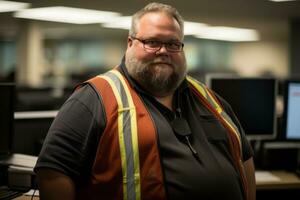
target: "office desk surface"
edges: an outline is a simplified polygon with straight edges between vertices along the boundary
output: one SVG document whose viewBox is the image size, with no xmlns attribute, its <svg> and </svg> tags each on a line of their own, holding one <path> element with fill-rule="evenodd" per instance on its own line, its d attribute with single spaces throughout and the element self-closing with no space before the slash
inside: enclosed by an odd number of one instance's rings
<svg viewBox="0 0 300 200">
<path fill-rule="evenodd" d="M 37 190 L 33 191 L 35 190 L 32 189 L 26 193 L 23 194 L 23 195 L 13 199 L 16 200 L 31 200 L 31 199 L 35 200 L 39 200 L 39 196 L 37 195 L 39 195 L 39 191 Z M 33 192 L 35 196 L 32 198 L 32 196 Z"/>
<path fill-rule="evenodd" d="M 269 190 L 276 189 L 300 189 L 300 177 L 294 173 L 285 171 L 265 171 L 263 172 L 269 173 L 276 178 L 271 177 L 270 179 L 266 178 L 264 181 L 263 177 L 260 177 L 261 174 L 258 175 L 257 171 L 256 174 L 257 175 L 259 176 L 256 178 L 256 182 L 257 190 L 262 190 L 271 189 Z"/>
<path fill-rule="evenodd" d="M 18 197 L 13 200 L 31 200 L 32 199 L 31 196 L 27 196 L 23 195 L 23 196 Z M 33 200 L 39 200 L 39 197 L 33 197 Z"/>
</svg>

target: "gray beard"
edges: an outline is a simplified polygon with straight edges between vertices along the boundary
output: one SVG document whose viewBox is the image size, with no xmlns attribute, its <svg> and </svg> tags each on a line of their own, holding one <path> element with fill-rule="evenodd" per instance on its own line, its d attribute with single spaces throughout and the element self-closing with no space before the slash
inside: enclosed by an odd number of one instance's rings
<svg viewBox="0 0 300 200">
<path fill-rule="evenodd" d="M 186 69 L 185 71 L 184 69 L 182 73 L 177 72 L 173 69 L 174 71 L 168 76 L 155 73 L 155 64 L 149 63 L 142 63 L 138 61 L 134 58 L 128 59 L 126 59 L 126 66 L 129 73 L 144 89 L 153 95 L 157 97 L 162 97 L 167 96 L 173 93 L 178 87 L 183 80 L 186 74 Z"/>
</svg>

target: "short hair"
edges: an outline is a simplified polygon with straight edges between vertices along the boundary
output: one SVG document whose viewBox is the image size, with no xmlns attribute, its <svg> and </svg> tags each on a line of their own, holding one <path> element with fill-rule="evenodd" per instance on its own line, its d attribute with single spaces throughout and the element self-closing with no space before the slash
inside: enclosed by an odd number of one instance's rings
<svg viewBox="0 0 300 200">
<path fill-rule="evenodd" d="M 137 25 L 139 21 L 145 14 L 153 12 L 162 12 L 172 17 L 177 21 L 179 25 L 181 30 L 182 36 L 183 38 L 184 32 L 184 22 L 183 18 L 179 13 L 176 8 L 166 4 L 159 3 L 153 2 L 155 3 L 150 3 L 140 10 L 138 11 L 132 16 L 131 27 L 129 31 L 129 35 L 132 36 L 136 36 L 137 32 Z"/>
</svg>

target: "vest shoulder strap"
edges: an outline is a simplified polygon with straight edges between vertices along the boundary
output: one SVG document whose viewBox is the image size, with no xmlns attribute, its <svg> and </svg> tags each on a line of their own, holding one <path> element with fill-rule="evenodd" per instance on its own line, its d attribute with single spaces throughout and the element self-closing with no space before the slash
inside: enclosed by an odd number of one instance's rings
<svg viewBox="0 0 300 200">
<path fill-rule="evenodd" d="M 239 130 L 232 120 L 230 116 L 225 112 L 218 100 L 215 96 L 213 92 L 202 83 L 191 77 L 187 75 L 187 80 L 189 83 L 193 92 L 197 95 L 204 104 L 220 121 L 227 130 L 229 138 L 230 148 L 231 153 L 234 160 L 235 167 L 237 168 L 240 174 L 246 199 L 248 198 L 248 193 L 247 182 L 243 162 L 242 155 L 242 149 L 241 136 Z"/>
<path fill-rule="evenodd" d="M 97 76 L 104 79 L 109 83 L 116 98 L 118 106 L 118 134 L 121 159 L 123 182 L 123 196 L 124 200 L 137 200 L 141 199 L 141 181 L 140 174 L 138 141 L 137 124 L 137 118 L 136 109 L 134 104 L 133 99 L 125 79 L 121 73 L 117 70 L 113 69 L 102 75 Z"/>
<path fill-rule="evenodd" d="M 215 111 L 214 113 L 218 114 L 220 117 L 222 121 L 224 121 L 231 130 L 230 132 L 232 132 L 239 142 L 239 147 L 240 151 L 242 149 L 241 142 L 241 137 L 239 131 L 237 127 L 234 123 L 231 118 L 224 110 L 219 101 L 215 96 L 212 91 L 208 88 L 202 83 L 189 76 L 187 76 L 187 79 L 188 81 L 196 90 L 203 98 L 211 108 Z"/>
</svg>

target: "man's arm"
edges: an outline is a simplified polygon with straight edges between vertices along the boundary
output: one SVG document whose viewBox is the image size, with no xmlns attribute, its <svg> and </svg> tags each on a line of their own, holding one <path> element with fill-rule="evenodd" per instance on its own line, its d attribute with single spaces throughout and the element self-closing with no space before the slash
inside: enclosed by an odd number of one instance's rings
<svg viewBox="0 0 300 200">
<path fill-rule="evenodd" d="M 244 162 L 244 167 L 247 180 L 248 186 L 248 200 L 255 200 L 256 198 L 256 188 L 255 173 L 255 169 L 253 159 L 253 157 L 251 157 L 251 158 Z"/>
<path fill-rule="evenodd" d="M 76 195 L 75 194 L 75 185 L 71 178 L 65 175 L 58 171 L 47 168 L 40 168 L 37 172 L 37 176 L 38 186 L 40 197 L 41 200 L 56 200 L 58 199 L 71 200 L 75 199 Z"/>
</svg>

